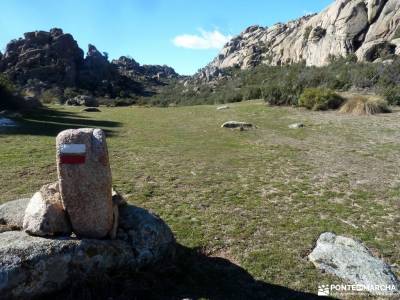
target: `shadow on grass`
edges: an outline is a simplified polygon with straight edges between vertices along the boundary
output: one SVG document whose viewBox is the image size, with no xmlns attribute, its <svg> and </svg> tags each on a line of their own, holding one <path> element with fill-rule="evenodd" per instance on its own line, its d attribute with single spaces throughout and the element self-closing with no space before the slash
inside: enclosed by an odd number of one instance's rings
<svg viewBox="0 0 400 300">
<path fill-rule="evenodd" d="M 111 128 L 120 127 L 122 124 L 118 122 L 103 120 L 96 120 L 90 119 L 84 116 L 81 116 L 74 112 L 67 112 L 49 109 L 50 108 L 43 108 L 29 113 L 20 118 L 16 118 L 15 121 L 20 125 L 15 127 L 0 127 L 0 134 L 24 134 L 29 135 L 52 136 L 56 136 L 61 131 L 66 129 L 85 128 L 89 127 L 92 128 L 103 128 L 108 136 L 114 135 L 114 132 Z"/>
<path fill-rule="evenodd" d="M 196 249 L 190 249 L 179 245 L 175 262 L 168 262 L 150 270 L 143 270 L 138 272 L 113 274 L 105 279 L 94 278 L 82 284 L 69 287 L 62 292 L 50 295 L 46 299 L 151 299 L 275 299 L 279 300 L 308 299 L 319 299 L 316 295 L 292 290 L 288 288 L 255 280 L 247 271 L 226 259 L 206 256 Z"/>
</svg>

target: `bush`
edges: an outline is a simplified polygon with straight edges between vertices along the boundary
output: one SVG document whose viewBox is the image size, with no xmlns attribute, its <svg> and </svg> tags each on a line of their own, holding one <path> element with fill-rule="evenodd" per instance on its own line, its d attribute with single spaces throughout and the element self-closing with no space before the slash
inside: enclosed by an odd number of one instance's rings
<svg viewBox="0 0 400 300">
<path fill-rule="evenodd" d="M 333 91 L 329 89 L 323 88 L 306 88 L 299 98 L 299 106 L 305 107 L 312 110 L 321 110 L 336 109 L 340 107 L 344 100 L 341 96 L 337 94 Z"/>
<path fill-rule="evenodd" d="M 17 109 L 18 107 L 17 103 L 16 103 L 14 94 L 15 92 L 15 88 L 13 84 L 9 81 L 7 77 L 1 74 L 0 75 L 0 110 L 7 109 Z"/>
<path fill-rule="evenodd" d="M 289 87 L 277 85 L 268 85 L 263 88 L 262 92 L 264 100 L 270 105 L 279 105 L 277 106 L 286 105 L 297 105 L 298 101 L 298 98 L 300 93 L 298 92 L 294 89 L 288 86 Z"/>
<path fill-rule="evenodd" d="M 83 92 L 81 93 L 77 90 L 73 88 L 70 87 L 66 87 L 68 88 L 65 88 L 63 94 L 65 99 L 68 99 L 73 98 L 83 93 Z"/>
<path fill-rule="evenodd" d="M 388 103 L 391 105 L 400 105 L 400 86 L 394 86 L 387 88 L 383 91 L 383 95 Z"/>
<path fill-rule="evenodd" d="M 345 113 L 357 115 L 371 115 L 379 113 L 387 113 L 391 112 L 386 101 L 381 99 L 375 98 L 368 98 L 359 96 L 348 99 L 345 103 L 340 109 L 339 113 Z"/>
<path fill-rule="evenodd" d="M 236 89 L 232 90 L 233 89 L 228 89 L 224 91 L 222 95 L 222 99 L 218 100 L 217 99 L 217 103 L 227 103 L 236 102 L 240 102 L 243 100 L 243 96 L 240 90 Z"/>
<path fill-rule="evenodd" d="M 245 89 L 243 97 L 243 100 L 249 100 L 260 99 L 262 96 L 261 88 L 259 87 L 249 87 Z"/>
<path fill-rule="evenodd" d="M 305 29 L 304 33 L 303 34 L 303 40 L 306 41 L 308 40 L 310 35 L 313 28 L 311 26 L 307 26 Z"/>
<path fill-rule="evenodd" d="M 40 99 L 43 103 L 48 103 L 46 104 L 53 103 L 64 103 L 64 93 L 60 88 L 54 87 L 53 87 L 42 92 Z"/>
</svg>

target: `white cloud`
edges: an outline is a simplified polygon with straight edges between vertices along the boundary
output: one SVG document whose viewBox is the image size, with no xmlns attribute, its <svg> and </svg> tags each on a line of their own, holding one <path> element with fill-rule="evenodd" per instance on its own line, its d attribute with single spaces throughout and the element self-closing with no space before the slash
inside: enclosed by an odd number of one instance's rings
<svg viewBox="0 0 400 300">
<path fill-rule="evenodd" d="M 200 35 L 183 34 L 183 35 L 176 36 L 173 40 L 174 45 L 178 47 L 193 49 L 220 49 L 233 37 L 230 35 L 223 35 L 220 31 L 216 30 L 209 32 L 199 28 Z"/>
</svg>

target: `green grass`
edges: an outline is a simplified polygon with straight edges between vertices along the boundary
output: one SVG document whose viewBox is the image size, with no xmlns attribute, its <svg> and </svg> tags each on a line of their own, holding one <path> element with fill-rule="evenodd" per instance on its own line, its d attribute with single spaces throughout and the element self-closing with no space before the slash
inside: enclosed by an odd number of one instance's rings
<svg viewBox="0 0 400 300">
<path fill-rule="evenodd" d="M 151 210 L 162 217 L 172 229 L 179 243 L 188 248 L 198 248 L 209 257 L 222 257 L 241 267 L 253 278 L 263 283 L 282 286 L 298 291 L 316 293 L 318 284 L 340 282 L 318 271 L 305 259 L 321 232 L 330 231 L 361 239 L 391 264 L 400 264 L 399 182 L 398 178 L 400 141 L 397 136 L 398 114 L 372 117 L 354 117 L 337 115 L 333 112 L 308 112 L 300 109 L 269 107 L 258 101 L 250 101 L 232 105 L 226 111 L 217 111 L 215 106 L 156 108 L 135 107 L 113 108 L 101 107 L 102 113 L 82 113 L 79 108 L 51 106 L 49 112 L 28 116 L 21 121 L 22 127 L 0 132 L 0 203 L 31 194 L 44 184 L 56 180 L 55 157 L 55 134 L 64 128 L 97 126 L 107 130 L 114 185 L 134 204 Z M 178 280 L 203 290 L 205 283 L 214 284 L 217 279 L 188 267 L 187 273 Z M 256 125 L 258 129 L 246 131 L 223 129 L 219 125 L 228 120 L 248 121 Z M 288 129 L 288 124 L 302 121 L 307 127 L 299 130 Z M 227 296 L 228 287 L 218 295 Z"/>
</svg>

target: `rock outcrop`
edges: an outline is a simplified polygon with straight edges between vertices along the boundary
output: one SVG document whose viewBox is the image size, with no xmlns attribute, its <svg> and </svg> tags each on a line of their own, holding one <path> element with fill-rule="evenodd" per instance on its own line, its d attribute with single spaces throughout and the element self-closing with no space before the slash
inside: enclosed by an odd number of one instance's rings
<svg viewBox="0 0 400 300">
<path fill-rule="evenodd" d="M 79 48 L 77 43 L 70 34 L 64 34 L 61 29 L 53 28 L 50 32 L 42 31 L 28 32 L 24 34 L 24 38 L 17 39 L 12 41 L 7 45 L 5 53 L 1 59 L 0 70 L 6 74 L 14 81 L 24 83 L 33 78 L 53 83 L 55 82 L 67 85 L 75 85 L 78 72 L 84 60 L 83 51 Z"/>
<path fill-rule="evenodd" d="M 89 44 L 86 57 L 71 34 L 65 33 L 60 29 L 55 28 L 48 31 L 37 31 L 24 33 L 24 37 L 11 41 L 6 47 L 5 53 L 0 55 L 0 71 L 6 75 L 23 90 L 25 94 L 39 96 L 45 91 L 56 87 L 62 90 L 67 87 L 83 89 L 91 92 L 96 95 L 103 96 L 116 97 L 146 94 L 146 88 L 152 89 L 154 85 L 162 85 L 161 80 L 171 78 L 175 78 L 179 76 L 173 69 L 167 66 L 151 65 L 145 65 L 141 66 L 132 59 L 125 57 L 110 62 L 107 53 L 101 52 L 93 45 Z"/>
<path fill-rule="evenodd" d="M 119 215 L 118 238 L 114 240 L 79 239 L 70 237 L 46 238 L 31 236 L 22 231 L 11 231 L 0 233 L 0 299 L 16 299 L 38 297 L 61 289 L 72 283 L 77 283 L 91 277 L 117 270 L 121 271 L 125 270 L 130 271 L 150 266 L 166 259 L 172 258 L 175 250 L 175 242 L 173 234 L 167 225 L 159 218 L 140 208 L 127 204 L 119 206 Z M 26 203 L 25 200 L 10 202 L 8 211 L 20 209 L 20 203 Z M 0 214 L 4 213 L 4 207 L 0 208 Z M 22 217 L 16 223 L 22 223 Z"/>
<path fill-rule="evenodd" d="M 123 56 L 118 59 L 112 61 L 112 64 L 116 66 L 120 74 L 131 78 L 135 78 L 139 76 L 142 76 L 157 80 L 164 79 L 178 78 L 179 76 L 174 69 L 168 66 L 164 65 L 141 65 L 132 58 L 127 57 Z"/>
<path fill-rule="evenodd" d="M 360 61 L 373 61 L 383 56 L 400 53 L 400 2 L 396 0 L 337 0 L 320 14 L 309 15 L 285 24 L 279 23 L 271 27 L 251 26 L 227 43 L 216 58 L 196 75 L 197 78 L 208 81 L 221 75 L 221 69 L 232 67 L 237 67 L 243 69 L 247 69 L 260 64 L 277 65 L 296 63 L 305 61 L 307 65 L 322 66 L 328 63 L 332 57 L 345 57 L 354 53 Z"/>
</svg>

